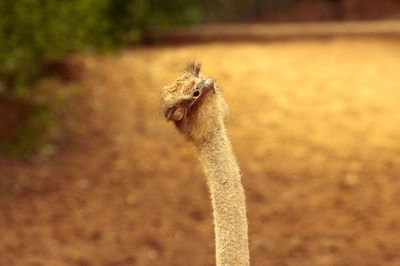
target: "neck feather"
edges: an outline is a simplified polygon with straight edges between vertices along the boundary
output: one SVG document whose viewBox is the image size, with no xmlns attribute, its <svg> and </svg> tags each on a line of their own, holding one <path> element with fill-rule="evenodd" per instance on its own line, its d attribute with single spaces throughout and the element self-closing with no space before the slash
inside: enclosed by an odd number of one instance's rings
<svg viewBox="0 0 400 266">
<path fill-rule="evenodd" d="M 244 266 L 249 265 L 248 230 L 246 214 L 245 196 L 241 181 L 240 172 L 229 140 L 226 134 L 225 128 L 222 126 L 210 135 L 205 142 L 196 145 L 199 151 L 201 161 L 204 168 L 211 196 L 213 211 L 216 242 L 216 262 L 217 266 Z"/>
</svg>

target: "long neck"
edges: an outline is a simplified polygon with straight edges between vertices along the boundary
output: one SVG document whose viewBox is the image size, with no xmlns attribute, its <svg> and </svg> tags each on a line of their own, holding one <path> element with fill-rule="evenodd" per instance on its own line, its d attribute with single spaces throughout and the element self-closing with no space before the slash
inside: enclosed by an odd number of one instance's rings
<svg viewBox="0 0 400 266">
<path fill-rule="evenodd" d="M 229 140 L 226 134 L 225 128 L 223 126 L 211 134 L 210 138 L 200 144 L 196 145 L 199 150 L 200 158 L 206 174 L 212 202 L 214 220 L 216 243 L 216 266 L 244 266 L 249 265 L 248 230 L 246 214 L 246 207 L 244 191 L 241 182 L 240 172 Z"/>
</svg>

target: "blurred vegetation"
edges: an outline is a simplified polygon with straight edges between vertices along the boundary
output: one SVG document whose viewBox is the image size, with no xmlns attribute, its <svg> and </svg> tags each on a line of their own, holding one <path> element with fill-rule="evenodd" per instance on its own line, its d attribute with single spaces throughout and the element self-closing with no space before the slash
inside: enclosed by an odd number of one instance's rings
<svg viewBox="0 0 400 266">
<path fill-rule="evenodd" d="M 155 25 L 162 26 L 197 22 L 200 18 L 200 10 L 199 1 L 171 0 L 167 1 L 159 0 L 60 0 L 56 1 L 46 0 L 1 0 L 0 5 L 0 89 L 14 89 L 20 86 L 24 86 L 41 76 L 41 63 L 45 60 L 51 60 L 62 57 L 74 52 L 92 50 L 102 51 L 116 48 L 121 46 L 139 43 L 141 30 Z"/>
<path fill-rule="evenodd" d="M 44 91 L 42 84 L 48 79 L 44 76 L 57 70 L 57 64 L 70 54 L 82 52 L 103 52 L 112 51 L 121 47 L 137 44 L 141 42 L 141 33 L 145 28 L 168 26 L 182 24 L 194 23 L 200 20 L 201 14 L 200 1 L 190 0 L 56 0 L 0 0 L 0 103 L 9 109 L 2 112 L 0 119 L 6 124 L 10 119 L 10 112 L 19 113 L 29 105 L 29 114 L 18 118 L 17 124 L 17 131 L 5 127 L 0 127 L 8 133 L 0 134 L 0 152 L 12 157 L 20 157 L 42 149 L 47 146 L 48 137 L 58 126 L 60 119 L 56 117 L 58 112 L 53 106 L 62 106 L 67 99 L 57 100 L 55 94 L 48 85 Z M 39 100 L 43 95 L 46 101 Z"/>
</svg>

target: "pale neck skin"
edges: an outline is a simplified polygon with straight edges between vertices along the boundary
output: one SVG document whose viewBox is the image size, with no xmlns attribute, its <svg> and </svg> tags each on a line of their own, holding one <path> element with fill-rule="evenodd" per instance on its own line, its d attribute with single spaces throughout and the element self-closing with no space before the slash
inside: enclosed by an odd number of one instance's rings
<svg viewBox="0 0 400 266">
<path fill-rule="evenodd" d="M 205 171 L 207 177 L 207 181 L 211 195 L 215 228 L 216 246 L 216 266 L 245 266 L 249 265 L 248 228 L 246 214 L 246 207 L 244 191 L 241 182 L 240 172 L 229 140 L 227 136 L 225 128 L 222 124 L 210 133 L 206 140 L 200 143 L 195 144 L 199 152 L 201 162 Z"/>
</svg>

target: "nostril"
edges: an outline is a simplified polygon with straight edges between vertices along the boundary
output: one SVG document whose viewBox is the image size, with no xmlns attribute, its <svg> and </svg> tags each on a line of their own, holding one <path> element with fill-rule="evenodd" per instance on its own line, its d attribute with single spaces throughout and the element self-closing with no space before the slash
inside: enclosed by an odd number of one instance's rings
<svg viewBox="0 0 400 266">
<path fill-rule="evenodd" d="M 200 93 L 199 91 L 196 91 L 193 93 L 193 97 L 197 97 L 201 94 Z"/>
</svg>

